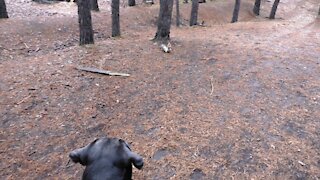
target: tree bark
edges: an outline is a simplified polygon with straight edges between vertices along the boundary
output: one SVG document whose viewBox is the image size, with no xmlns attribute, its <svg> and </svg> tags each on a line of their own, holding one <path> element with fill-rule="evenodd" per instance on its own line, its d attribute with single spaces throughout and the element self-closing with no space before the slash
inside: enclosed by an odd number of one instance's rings
<svg viewBox="0 0 320 180">
<path fill-rule="evenodd" d="M 270 14 L 269 19 L 275 19 L 275 15 L 277 10 L 278 5 L 280 1 L 281 0 L 275 0 Z"/>
<path fill-rule="evenodd" d="M 261 0 L 255 0 L 255 2 L 254 6 L 253 11 L 255 15 L 259 15 L 260 13 Z"/>
<path fill-rule="evenodd" d="M 6 8 L 5 0 L 0 0 L 0 18 L 8 18 L 8 16 Z"/>
<path fill-rule="evenodd" d="M 112 12 L 112 37 L 120 36 L 120 21 L 119 17 L 120 9 L 119 11 L 120 0 L 112 0 L 111 6 Z"/>
<path fill-rule="evenodd" d="M 92 44 L 94 43 L 93 34 L 92 24 L 91 17 L 90 4 L 90 0 L 78 0 L 77 4 L 78 6 L 78 16 L 80 32 L 80 45 L 88 44 Z"/>
<path fill-rule="evenodd" d="M 135 6 L 136 4 L 135 0 L 128 0 L 128 5 L 131 6 Z"/>
<path fill-rule="evenodd" d="M 154 38 L 155 41 L 160 41 L 165 42 L 169 40 L 170 38 L 170 31 L 172 14 L 173 4 L 173 0 L 160 0 L 160 7 L 158 20 L 157 25 L 157 30 L 156 34 Z"/>
<path fill-rule="evenodd" d="M 91 10 L 95 11 L 99 11 L 98 0 L 90 0 L 91 8 Z"/>
<path fill-rule="evenodd" d="M 179 4 L 179 0 L 176 0 L 176 26 L 179 27 L 180 25 L 180 13 Z"/>
<path fill-rule="evenodd" d="M 192 6 L 190 18 L 190 26 L 197 25 L 197 20 L 198 12 L 199 4 L 198 0 L 192 0 Z"/>
<path fill-rule="evenodd" d="M 240 7 L 240 2 L 242 1 L 238 0 L 235 0 L 235 4 L 234 8 L 233 15 L 231 23 L 237 22 L 238 20 L 239 13 Z"/>
</svg>

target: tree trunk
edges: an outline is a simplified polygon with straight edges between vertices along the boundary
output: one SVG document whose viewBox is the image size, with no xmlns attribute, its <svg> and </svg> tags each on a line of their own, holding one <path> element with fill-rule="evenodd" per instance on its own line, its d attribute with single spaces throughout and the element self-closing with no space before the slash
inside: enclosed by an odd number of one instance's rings
<svg viewBox="0 0 320 180">
<path fill-rule="evenodd" d="M 90 4 L 90 0 L 78 0 L 77 4 L 78 6 L 78 15 L 80 31 L 80 45 L 88 44 L 92 44 L 94 43 L 93 34 L 92 24 L 91 17 Z"/>
<path fill-rule="evenodd" d="M 170 38 L 170 31 L 172 14 L 173 4 L 173 0 L 160 0 L 160 7 L 158 20 L 157 25 L 157 30 L 156 34 L 154 38 L 155 41 L 160 41 L 165 42 L 169 40 Z"/>
<path fill-rule="evenodd" d="M 5 0 L 0 0 L 0 18 L 8 18 L 8 16 L 6 8 Z"/>
<path fill-rule="evenodd" d="M 179 27 L 180 25 L 180 15 L 179 4 L 179 0 L 176 0 L 176 26 Z"/>
<path fill-rule="evenodd" d="M 277 10 L 278 5 L 280 1 L 281 0 L 275 0 L 269 17 L 271 19 L 275 19 L 275 15 Z"/>
<path fill-rule="evenodd" d="M 199 4 L 198 0 L 192 0 L 192 6 L 190 20 L 190 26 L 197 25 L 197 21 L 198 11 Z"/>
<path fill-rule="evenodd" d="M 128 5 L 131 6 L 135 6 L 136 4 L 135 0 L 128 0 Z"/>
<path fill-rule="evenodd" d="M 255 15 L 259 15 L 260 13 L 261 0 L 255 0 L 255 2 L 254 6 L 253 11 Z"/>
<path fill-rule="evenodd" d="M 320 17 L 320 6 L 319 8 L 318 14 Z"/>
<path fill-rule="evenodd" d="M 91 6 L 91 10 L 95 11 L 99 11 L 98 0 L 90 0 Z"/>
<path fill-rule="evenodd" d="M 112 37 L 120 36 L 120 22 L 119 15 L 120 9 L 119 11 L 120 0 L 112 0 L 111 6 L 112 12 Z"/>
<path fill-rule="evenodd" d="M 237 22 L 238 20 L 239 13 L 240 7 L 240 2 L 242 1 L 238 0 L 235 0 L 235 4 L 234 8 L 233 15 L 231 23 Z"/>
</svg>

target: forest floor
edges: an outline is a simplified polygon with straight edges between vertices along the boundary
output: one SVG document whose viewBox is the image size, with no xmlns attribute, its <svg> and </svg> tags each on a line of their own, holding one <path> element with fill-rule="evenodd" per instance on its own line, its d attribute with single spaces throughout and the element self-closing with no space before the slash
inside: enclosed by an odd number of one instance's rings
<svg viewBox="0 0 320 180">
<path fill-rule="evenodd" d="M 172 53 L 164 53 L 151 40 L 155 33 L 159 5 L 148 6 L 140 3 L 135 7 L 128 7 L 121 2 L 121 38 L 111 38 L 110 8 L 108 2 L 100 1 L 101 12 L 92 13 L 96 44 L 80 47 L 78 43 L 77 7 L 72 3 L 39 4 L 24 0 L 9 0 L 7 6 L 10 18 L 0 21 L 0 179 L 79 179 L 83 171 L 81 165 L 66 166 L 69 152 L 87 144 L 97 137 L 105 135 L 122 138 L 130 143 L 134 151 L 144 157 L 145 165 L 142 171 L 134 170 L 132 179 L 320 179 L 320 18 L 316 18 L 319 5 L 318 0 L 281 0 L 275 21 L 267 18 L 272 2 L 263 0 L 261 16 L 255 17 L 251 12 L 253 0 L 242 1 L 239 23 L 230 24 L 233 2 L 211 1 L 200 5 L 199 23 L 203 21 L 205 26 L 188 27 L 190 4 L 181 4 L 184 27 L 176 28 L 173 24 L 171 34 Z M 89 73 L 77 70 L 78 66 L 93 67 L 130 74 L 130 77 L 109 76 Z"/>
</svg>

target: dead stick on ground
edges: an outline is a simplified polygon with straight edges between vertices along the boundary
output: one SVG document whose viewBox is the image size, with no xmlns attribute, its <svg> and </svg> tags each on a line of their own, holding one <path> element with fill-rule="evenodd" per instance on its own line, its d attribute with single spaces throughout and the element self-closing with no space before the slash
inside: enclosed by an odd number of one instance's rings
<svg viewBox="0 0 320 180">
<path fill-rule="evenodd" d="M 18 105 L 22 103 L 26 100 L 32 96 L 30 95 L 24 98 L 20 101 L 17 103 L 16 104 Z"/>
<path fill-rule="evenodd" d="M 85 67 L 77 67 L 76 69 L 89 72 L 103 74 L 113 76 L 122 76 L 129 77 L 130 75 L 131 74 L 121 73 L 108 71 L 95 68 Z"/>
<path fill-rule="evenodd" d="M 65 167 L 68 168 L 72 166 L 72 165 L 73 164 L 69 165 L 71 161 L 70 159 L 69 159 Z"/>
<path fill-rule="evenodd" d="M 211 86 L 211 90 L 210 95 L 212 95 L 214 90 L 213 83 L 213 78 L 210 79 Z"/>
<path fill-rule="evenodd" d="M 25 42 L 24 44 L 27 49 L 29 48 L 29 47 Z"/>
</svg>

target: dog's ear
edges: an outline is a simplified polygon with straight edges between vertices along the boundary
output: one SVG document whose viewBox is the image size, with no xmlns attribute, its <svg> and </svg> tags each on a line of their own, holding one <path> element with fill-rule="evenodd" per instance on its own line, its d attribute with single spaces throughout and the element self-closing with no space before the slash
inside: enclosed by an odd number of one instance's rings
<svg viewBox="0 0 320 180">
<path fill-rule="evenodd" d="M 77 149 L 73 151 L 69 154 L 70 159 L 75 163 L 79 163 L 84 166 L 86 166 L 88 163 L 88 152 L 90 148 L 98 139 L 95 139 L 95 140 L 86 146 L 82 148 Z"/>
<path fill-rule="evenodd" d="M 143 165 L 143 161 L 142 157 L 135 153 L 131 151 L 130 147 L 129 146 L 125 141 L 120 139 L 119 141 L 123 143 L 124 145 L 124 150 L 127 155 L 128 156 L 131 163 L 138 169 L 142 169 Z"/>
</svg>

